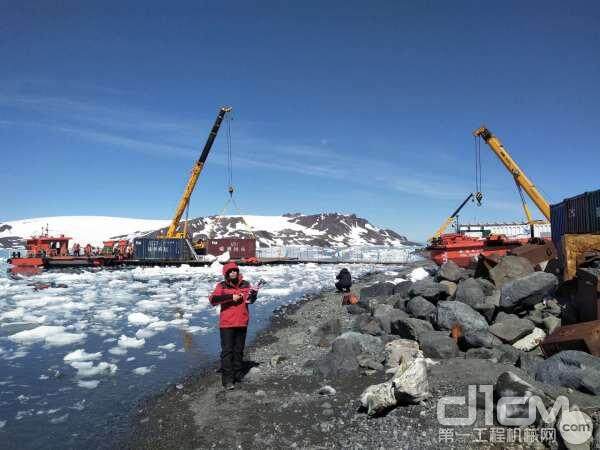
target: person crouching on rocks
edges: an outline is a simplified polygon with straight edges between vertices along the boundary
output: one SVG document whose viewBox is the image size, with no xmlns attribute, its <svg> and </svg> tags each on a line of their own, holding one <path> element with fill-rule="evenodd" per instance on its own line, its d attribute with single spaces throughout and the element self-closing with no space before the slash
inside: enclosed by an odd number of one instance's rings
<svg viewBox="0 0 600 450">
<path fill-rule="evenodd" d="M 352 285 L 351 275 L 347 268 L 342 268 L 338 275 L 336 276 L 336 280 L 339 280 L 334 284 L 338 292 L 345 292 L 345 293 L 349 292 Z"/>
<path fill-rule="evenodd" d="M 236 263 L 230 262 L 223 266 L 224 281 L 218 283 L 209 298 L 210 304 L 214 306 L 220 305 L 220 315 L 219 324 L 220 330 L 222 383 L 225 389 L 230 390 L 234 388 L 234 382 L 240 382 L 244 376 L 243 369 L 243 355 L 246 335 L 249 318 L 248 304 L 255 303 L 257 296 L 257 291 L 251 288 L 250 284 L 244 280 Z"/>
</svg>

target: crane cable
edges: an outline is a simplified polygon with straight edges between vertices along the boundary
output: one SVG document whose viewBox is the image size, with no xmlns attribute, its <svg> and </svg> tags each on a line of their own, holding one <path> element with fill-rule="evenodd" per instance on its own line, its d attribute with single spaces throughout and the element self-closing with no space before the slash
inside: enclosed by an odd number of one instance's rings
<svg viewBox="0 0 600 450">
<path fill-rule="evenodd" d="M 231 127 L 232 118 L 230 113 L 227 118 L 227 181 L 229 198 L 227 199 L 221 212 L 216 218 L 217 220 L 225 214 L 230 204 L 234 206 L 235 210 L 241 218 L 243 223 L 246 227 L 248 232 L 256 239 L 256 235 L 244 218 L 243 215 L 236 202 L 233 195 L 235 191 L 233 183 L 233 165 L 232 150 Z M 211 233 L 214 238 L 215 231 L 215 227 L 214 226 Z"/>
<path fill-rule="evenodd" d="M 481 206 L 482 201 L 483 197 L 482 190 L 482 173 L 481 150 L 481 141 L 478 136 L 474 136 L 475 142 L 474 141 L 475 147 L 475 191 L 474 196 L 477 202 L 477 206 Z"/>
</svg>

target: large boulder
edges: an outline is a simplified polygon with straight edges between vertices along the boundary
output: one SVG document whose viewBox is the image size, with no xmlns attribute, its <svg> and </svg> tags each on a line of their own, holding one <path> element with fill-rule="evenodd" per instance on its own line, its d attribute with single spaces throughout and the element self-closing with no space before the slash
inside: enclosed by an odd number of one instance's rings
<svg viewBox="0 0 600 450">
<path fill-rule="evenodd" d="M 452 282 L 456 282 L 460 280 L 464 275 L 464 270 L 459 267 L 454 261 L 448 261 L 441 265 L 438 271 L 438 277 L 443 280 L 447 280 Z"/>
<path fill-rule="evenodd" d="M 395 320 L 391 323 L 391 333 L 405 339 L 409 339 L 418 340 L 421 333 L 434 330 L 431 323 L 427 321 L 414 318 L 402 318 Z"/>
<path fill-rule="evenodd" d="M 498 288 L 500 288 L 509 281 L 525 276 L 534 272 L 534 267 L 528 260 L 522 257 L 511 255 L 506 255 L 500 259 L 499 263 L 489 271 L 490 278 Z"/>
<path fill-rule="evenodd" d="M 464 303 L 456 301 L 442 301 L 437 304 L 436 321 L 439 328 L 450 330 L 456 325 L 460 325 L 463 335 L 478 330 L 487 330 L 489 326 L 486 320 L 483 316 L 468 305 Z"/>
<path fill-rule="evenodd" d="M 502 344 L 501 340 L 489 332 L 489 330 L 476 330 L 464 334 L 464 340 L 469 347 L 473 347 L 480 348 L 478 347 L 492 348 Z"/>
<path fill-rule="evenodd" d="M 516 319 L 514 320 L 508 320 L 495 323 L 489 327 L 489 331 L 494 335 L 503 341 L 512 344 L 531 333 L 534 330 L 535 326 L 532 322 L 526 319 Z"/>
<path fill-rule="evenodd" d="M 420 351 L 418 342 L 408 339 L 395 339 L 385 344 L 384 350 L 386 367 L 391 368 L 398 367 L 403 361 L 407 362 L 414 359 L 418 356 Z"/>
<path fill-rule="evenodd" d="M 476 280 L 479 284 L 481 287 L 483 291 L 485 296 L 489 296 L 493 294 L 496 290 L 497 291 L 496 287 L 493 283 L 488 280 L 484 278 L 476 278 Z"/>
<path fill-rule="evenodd" d="M 554 292 L 558 284 L 558 280 L 556 276 L 552 274 L 544 272 L 535 272 L 523 277 L 505 283 L 501 289 L 500 306 L 504 308 L 527 308 L 541 302 L 545 296 L 550 295 Z"/>
<path fill-rule="evenodd" d="M 368 314 L 365 314 L 358 316 L 353 325 L 352 329 L 357 332 L 371 335 L 376 336 L 380 336 L 387 333 L 383 329 L 379 320 Z"/>
<path fill-rule="evenodd" d="M 350 342 L 352 345 L 357 344 L 360 349 L 360 353 L 367 353 L 378 357 L 383 355 L 384 344 L 380 338 L 373 336 L 350 331 L 349 331 L 342 334 L 335 339 L 332 344 L 332 352 L 335 352 L 335 347 L 338 342 Z"/>
<path fill-rule="evenodd" d="M 359 368 L 357 356 L 361 354 L 367 354 L 371 356 L 376 360 L 380 361 L 384 361 L 384 348 L 383 341 L 377 337 L 350 331 L 342 334 L 333 340 L 330 353 L 319 363 L 318 368 L 322 375 L 326 377 L 333 377 L 340 373 L 353 371 Z"/>
<path fill-rule="evenodd" d="M 499 302 L 499 292 L 495 293 L 492 286 L 492 290 L 478 279 L 468 278 L 468 279 L 461 281 L 455 295 L 455 300 L 467 304 L 480 313 L 486 318 L 488 322 L 491 321 Z M 487 292 L 491 295 L 486 295 Z"/>
<path fill-rule="evenodd" d="M 435 303 L 435 302 L 445 299 L 448 295 L 448 288 L 444 285 L 437 282 L 430 278 L 427 278 L 413 283 L 409 291 L 409 296 L 414 297 L 420 296 Z"/>
<path fill-rule="evenodd" d="M 403 281 L 395 285 L 394 295 L 396 295 L 402 297 L 408 297 L 408 293 L 413 283 L 410 281 Z"/>
<path fill-rule="evenodd" d="M 500 322 L 514 320 L 519 318 L 517 315 L 505 312 L 506 311 L 499 311 L 494 320 L 494 322 Z"/>
<path fill-rule="evenodd" d="M 419 343 L 424 355 L 427 357 L 435 359 L 446 359 L 456 357 L 459 355 L 460 351 L 455 341 L 444 332 L 434 331 L 429 332 L 424 332 L 419 335 Z"/>
<path fill-rule="evenodd" d="M 407 303 L 406 308 L 407 312 L 412 316 L 424 320 L 429 320 L 435 315 L 436 309 L 435 305 L 422 297 L 418 296 L 413 298 Z"/>
<path fill-rule="evenodd" d="M 520 355 L 517 365 L 520 368 L 533 378 L 535 378 L 535 374 L 537 370 L 537 366 L 545 359 L 534 352 L 525 352 Z"/>
<path fill-rule="evenodd" d="M 475 305 L 481 304 L 483 302 L 485 295 L 482 287 L 477 280 L 472 278 L 470 278 L 461 281 L 458 285 L 457 290 L 455 294 L 455 300 L 465 303 L 472 307 Z"/>
<path fill-rule="evenodd" d="M 570 350 L 557 353 L 544 361 L 540 362 L 537 367 L 536 374 L 536 379 L 541 382 L 570 388 L 595 395 L 600 395 L 600 358 L 591 355 L 582 351 Z"/>
<path fill-rule="evenodd" d="M 409 318 L 408 314 L 404 311 L 399 309 L 394 308 L 388 305 L 379 305 L 376 309 L 373 316 L 380 324 L 382 328 L 386 334 L 391 334 L 391 323 L 403 318 Z"/>
<path fill-rule="evenodd" d="M 457 290 L 457 283 L 446 280 L 441 280 L 439 283 L 445 286 L 448 292 L 448 298 L 453 298 Z"/>
<path fill-rule="evenodd" d="M 373 298 L 380 297 L 388 297 L 394 294 L 395 288 L 396 288 L 395 284 L 388 282 L 379 282 L 372 285 L 365 287 L 360 290 L 360 298 L 361 302 L 363 302 Z"/>
</svg>

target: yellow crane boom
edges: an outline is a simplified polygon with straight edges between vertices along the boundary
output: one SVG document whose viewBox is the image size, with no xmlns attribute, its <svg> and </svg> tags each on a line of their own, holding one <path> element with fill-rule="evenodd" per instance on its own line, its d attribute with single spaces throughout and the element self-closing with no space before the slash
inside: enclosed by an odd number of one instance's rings
<svg viewBox="0 0 600 450">
<path fill-rule="evenodd" d="M 440 237 L 444 233 L 448 227 L 455 219 L 463 208 L 471 198 L 476 197 L 479 204 L 480 204 L 482 198 L 480 193 L 475 194 L 470 192 L 466 198 L 460 205 L 444 222 L 440 227 L 428 241 L 433 241 Z"/>
<path fill-rule="evenodd" d="M 200 157 L 195 164 L 193 168 L 181 198 L 178 204 L 172 221 L 164 237 L 169 238 L 185 238 L 185 232 L 177 232 L 181 219 L 188 205 L 196 184 L 220 127 L 225 115 L 233 109 L 225 105 L 225 107 L 220 108 L 213 126 L 210 132 Z"/>
<path fill-rule="evenodd" d="M 499 139 L 494 135 L 486 127 L 482 126 L 474 131 L 473 135 L 477 137 L 481 137 L 498 157 L 503 164 L 513 176 L 517 185 L 520 189 L 524 190 L 533 202 L 543 214 L 547 220 L 550 220 L 550 207 L 548 203 L 541 194 L 530 179 L 524 173 L 510 155 Z M 525 210 L 529 220 L 531 216 L 525 204 Z"/>
</svg>

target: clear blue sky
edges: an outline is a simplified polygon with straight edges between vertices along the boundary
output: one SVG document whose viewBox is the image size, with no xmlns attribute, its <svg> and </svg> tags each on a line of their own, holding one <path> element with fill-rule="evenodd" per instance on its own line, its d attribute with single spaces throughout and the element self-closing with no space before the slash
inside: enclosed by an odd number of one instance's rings
<svg viewBox="0 0 600 450">
<path fill-rule="evenodd" d="M 583 191 L 600 188 L 598 133 L 600 117 L 600 2 L 567 1 L 303 2 L 25 2 L 0 3 L 0 130 L 2 195 L 0 221 L 39 216 L 88 214 L 151 218 L 170 217 L 220 104 L 233 105 L 232 140 L 237 201 L 243 212 L 257 214 L 334 211 L 352 212 L 417 239 L 426 238 L 474 187 L 474 142 L 470 132 L 484 122 L 496 134 L 552 203 Z M 467 207 L 461 220 L 514 220 L 522 217 L 514 184 L 495 156 L 483 146 L 485 207 Z M 220 134 L 194 194 L 190 212 L 194 216 L 220 213 L 226 198 L 226 139 Z"/>
</svg>

